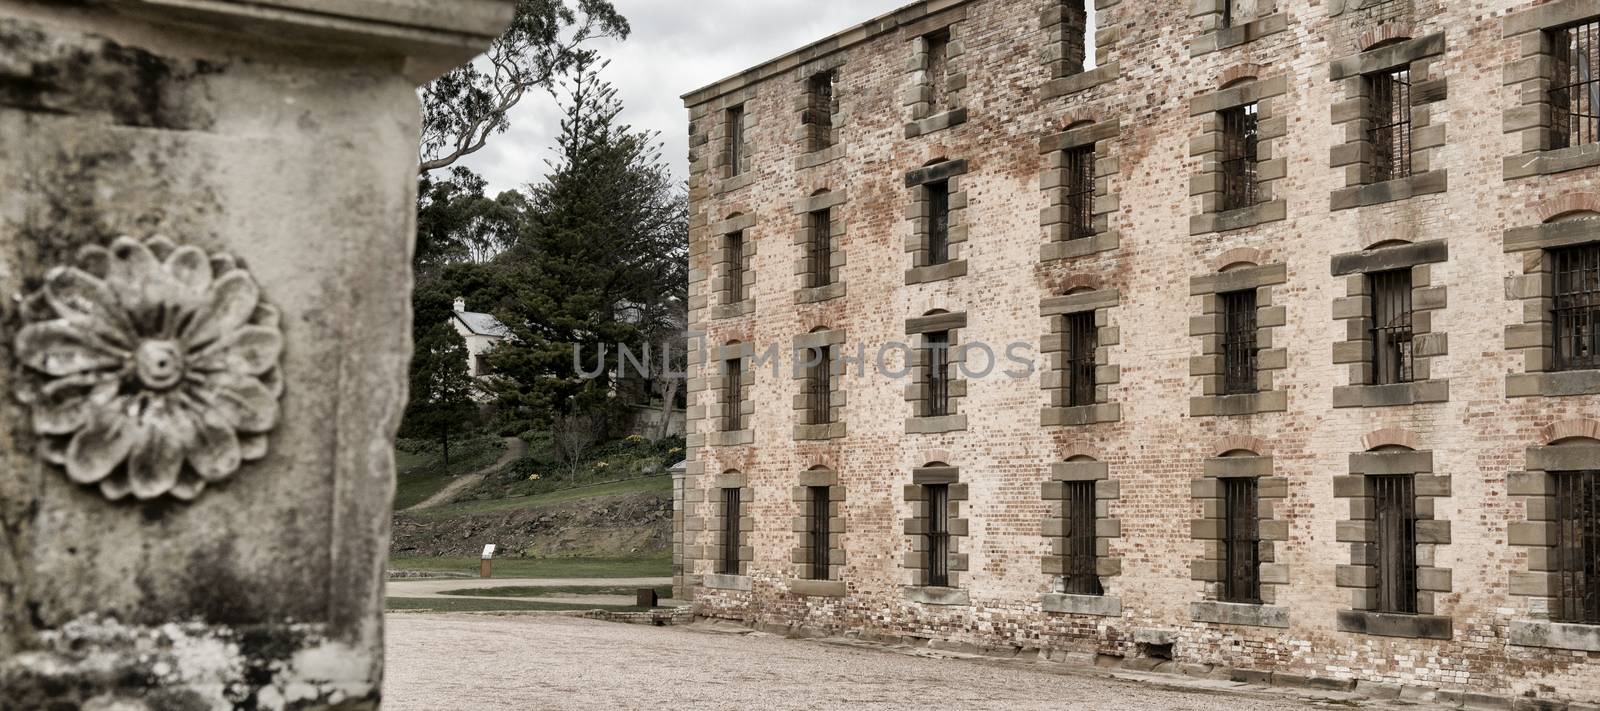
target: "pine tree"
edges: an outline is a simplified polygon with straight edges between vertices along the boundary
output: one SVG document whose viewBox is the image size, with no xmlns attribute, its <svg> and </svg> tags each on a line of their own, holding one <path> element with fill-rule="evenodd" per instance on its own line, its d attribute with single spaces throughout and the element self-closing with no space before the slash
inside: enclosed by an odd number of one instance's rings
<svg viewBox="0 0 1600 711">
<path fill-rule="evenodd" d="M 414 341 L 413 360 L 410 375 L 410 396 L 400 433 L 402 437 L 435 444 L 441 450 L 445 464 L 449 462 L 451 443 L 472 431 L 478 419 L 478 406 L 472 398 L 475 383 L 468 370 L 468 353 L 465 341 L 449 322 L 454 300 L 441 290 L 418 291 L 413 300 L 417 308 L 413 330 Z"/>
</svg>

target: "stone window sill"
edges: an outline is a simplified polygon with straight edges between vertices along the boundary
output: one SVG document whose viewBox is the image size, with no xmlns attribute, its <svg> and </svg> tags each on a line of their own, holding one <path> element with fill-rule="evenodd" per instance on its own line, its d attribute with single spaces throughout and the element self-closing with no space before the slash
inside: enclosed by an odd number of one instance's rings
<svg viewBox="0 0 1600 711">
<path fill-rule="evenodd" d="M 1243 45 L 1269 35 L 1286 30 L 1288 25 L 1287 13 L 1280 12 L 1258 18 L 1250 22 L 1204 34 L 1189 42 L 1190 55 L 1194 57 L 1229 48 Z"/>
<path fill-rule="evenodd" d="M 718 181 L 715 192 L 719 194 L 739 190 L 748 187 L 753 184 L 755 180 L 755 176 L 753 172 L 748 172 L 738 175 Z"/>
<path fill-rule="evenodd" d="M 1191 603 L 1191 617 L 1194 621 L 1218 624 L 1275 628 L 1289 628 L 1289 608 L 1266 605 L 1230 603 L 1215 601 Z"/>
<path fill-rule="evenodd" d="M 1262 392 L 1231 395 L 1196 397 L 1191 398 L 1191 417 L 1249 415 L 1273 412 L 1283 412 L 1287 410 L 1287 391 L 1263 391 Z"/>
<path fill-rule="evenodd" d="M 838 144 L 831 147 L 803 154 L 795 158 L 794 164 L 796 170 L 804 170 L 821 166 L 843 157 L 844 155 L 843 144 Z"/>
<path fill-rule="evenodd" d="M 806 425 L 796 425 L 794 429 L 793 438 L 798 441 L 823 441 L 847 437 L 846 425 L 842 422 L 834 422 L 833 423 Z"/>
<path fill-rule="evenodd" d="M 719 305 L 713 308 L 712 317 L 713 320 L 720 320 L 736 318 L 753 313 L 755 309 L 753 301 L 747 299 L 736 303 Z"/>
<path fill-rule="evenodd" d="M 844 282 L 836 282 L 831 284 L 820 287 L 797 289 L 794 294 L 795 304 L 809 304 L 820 303 L 843 297 L 847 294 Z"/>
<path fill-rule="evenodd" d="M 1339 611 L 1337 621 L 1338 631 L 1376 636 L 1406 638 L 1449 640 L 1453 638 L 1453 624 L 1449 617 L 1426 615 L 1411 615 L 1383 613 L 1364 611 Z"/>
<path fill-rule="evenodd" d="M 1512 620 L 1509 639 L 1510 644 L 1518 646 L 1547 648 L 1591 652 L 1600 652 L 1600 625 L 1574 624 L 1535 620 Z"/>
<path fill-rule="evenodd" d="M 1117 249 L 1120 243 L 1120 234 L 1115 229 L 1089 237 L 1048 243 L 1042 246 L 1040 260 L 1046 262 L 1083 257 L 1098 253 Z"/>
<path fill-rule="evenodd" d="M 1112 81 L 1120 77 L 1119 62 L 1112 62 L 1069 76 L 1055 79 L 1046 83 L 1043 90 L 1043 96 L 1046 100 L 1058 98 L 1082 92 L 1105 83 Z"/>
<path fill-rule="evenodd" d="M 1074 595 L 1050 593 L 1041 596 L 1042 610 L 1047 613 L 1073 614 L 1106 617 L 1122 617 L 1122 607 L 1120 598 L 1107 596 Z"/>
<path fill-rule="evenodd" d="M 928 135 L 949 128 L 965 123 L 968 119 L 968 110 L 964 108 L 959 108 L 910 122 L 905 126 L 905 138 L 910 139 Z"/>
<path fill-rule="evenodd" d="M 738 431 L 723 431 L 710 433 L 707 438 L 707 445 L 714 447 L 729 447 L 753 444 L 753 430 L 740 430 Z"/>
<path fill-rule="evenodd" d="M 1507 157 L 1504 162 L 1504 180 L 1512 180 L 1528 177 L 1556 174 L 1600 165 L 1600 143 L 1593 143 L 1563 149 L 1533 152 Z"/>
<path fill-rule="evenodd" d="M 970 599 L 968 591 L 961 589 L 942 587 L 923 587 L 911 586 L 904 589 L 905 600 L 927 605 L 946 606 L 961 606 L 970 605 Z"/>
<path fill-rule="evenodd" d="M 905 284 L 912 285 L 930 283 L 962 277 L 968 274 L 968 264 L 966 260 L 955 260 L 940 264 L 913 268 L 908 270 L 905 275 Z"/>
<path fill-rule="evenodd" d="M 1507 377 L 1507 398 L 1534 397 L 1554 397 L 1579 395 L 1600 394 L 1600 370 L 1580 370 L 1572 371 L 1513 374 Z"/>
<path fill-rule="evenodd" d="M 1335 211 L 1377 205 L 1405 200 L 1418 196 L 1445 192 L 1448 188 L 1448 175 L 1444 169 L 1415 174 L 1401 179 L 1350 187 L 1334 191 L 1331 198 L 1331 210 Z"/>
<path fill-rule="evenodd" d="M 792 594 L 811 597 L 821 597 L 842 598 L 847 595 L 847 587 L 845 581 L 797 579 L 790 582 L 789 589 Z"/>
<path fill-rule="evenodd" d="M 1430 380 L 1426 381 L 1385 385 L 1364 385 L 1335 387 L 1333 391 L 1333 408 L 1372 408 L 1402 406 L 1427 403 L 1440 403 L 1449 401 L 1449 380 Z"/>
<path fill-rule="evenodd" d="M 1287 204 L 1285 200 L 1279 199 L 1244 208 L 1221 212 L 1196 215 L 1191 218 L 1191 235 L 1233 231 L 1271 222 L 1285 220 L 1287 216 Z"/>
<path fill-rule="evenodd" d="M 752 587 L 752 578 L 748 576 L 728 574 L 708 574 L 703 576 L 702 586 L 713 589 L 739 591 L 750 591 Z"/>
<path fill-rule="evenodd" d="M 1117 422 L 1121 420 L 1121 403 L 1100 403 L 1095 405 L 1061 408 L 1043 408 L 1041 415 L 1041 425 L 1045 427 L 1080 426 L 1095 424 Z"/>
<path fill-rule="evenodd" d="M 915 417 L 906 419 L 906 434 L 938 434 L 962 431 L 967 430 L 967 419 L 965 415 L 950 415 L 934 417 Z"/>
</svg>

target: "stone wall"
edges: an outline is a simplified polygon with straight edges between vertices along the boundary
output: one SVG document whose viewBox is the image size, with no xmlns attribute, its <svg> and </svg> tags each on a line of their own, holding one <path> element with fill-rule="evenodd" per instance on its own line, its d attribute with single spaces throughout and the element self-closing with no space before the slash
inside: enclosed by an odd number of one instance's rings
<svg viewBox="0 0 1600 711">
<path fill-rule="evenodd" d="M 1062 3 L 1042 0 L 929 0 L 865 24 L 687 96 L 691 119 L 691 322 L 713 348 L 733 341 L 786 352 L 792 339 L 822 327 L 847 333 L 846 356 L 865 343 L 866 376 L 848 364 L 843 439 L 795 441 L 793 402 L 804 380 L 757 370 L 750 442 L 710 447 L 718 401 L 703 347 L 693 356 L 683 544 L 688 585 L 713 570 L 714 475 L 736 469 L 748 479 L 751 559 L 742 584 L 695 590 L 700 613 L 748 621 L 999 647 L 1135 657 L 1165 639 L 1179 661 L 1385 685 L 1416 685 L 1479 694 L 1600 702 L 1597 668 L 1579 630 L 1527 627 L 1546 617 L 1549 585 L 1528 552 L 1544 550 L 1542 467 L 1527 452 L 1563 442 L 1549 432 L 1591 432 L 1600 412 L 1593 381 L 1545 377 L 1540 260 L 1517 251 L 1600 238 L 1596 222 L 1543 224 L 1596 202 L 1563 197 L 1595 190 L 1600 177 L 1580 160 L 1549 161 L 1550 174 L 1521 178 L 1507 167 L 1524 146 L 1523 82 L 1537 81 L 1539 43 L 1517 35 L 1594 4 L 1516 0 L 1280 0 L 1256 3 L 1259 15 L 1219 29 L 1220 1 L 1100 0 L 1097 70 L 1062 69 Z M 1364 498 L 1353 457 L 1383 447 L 1431 453 L 1426 534 L 1427 612 L 1445 625 L 1343 625 L 1364 609 Z M 1419 77 L 1417 152 L 1438 183 L 1347 195 L 1361 168 L 1336 154 L 1355 134 L 1348 69 L 1393 58 L 1382 44 L 1406 39 L 1427 65 Z M 1349 307 L 1361 304 L 1366 249 L 1406 242 L 1440 256 L 1414 259 L 1429 387 L 1373 395 L 1348 354 L 1366 347 Z M 1270 464 L 1270 510 L 1262 513 L 1273 614 L 1240 615 L 1214 604 L 1214 540 L 1190 524 L 1215 520 L 1207 463 L 1241 451 Z M 913 382 L 870 373 L 881 345 L 909 341 L 905 321 L 939 311 L 966 315 L 959 342 L 992 344 L 1001 357 L 994 376 L 965 378 L 956 427 L 914 427 Z M 1117 495 L 1103 501 L 1102 579 L 1108 604 L 1081 605 L 1059 594 L 1049 565 L 1060 502 L 1045 499 L 1056 464 L 1102 462 Z M 1118 296 L 1099 320 L 1104 417 L 1051 417 L 1050 328 L 1041 342 L 1041 303 L 1088 289 Z M 810 597 L 794 585 L 794 485 L 813 467 L 827 468 L 850 493 L 842 505 L 845 597 Z M 918 469 L 936 461 L 961 472 L 959 594 L 926 595 L 903 522 L 921 515 L 906 490 Z M 1266 202 L 1240 214 L 1212 213 L 1212 108 L 1252 91 L 1271 100 L 1262 120 Z M 1217 283 L 1249 280 L 1237 270 L 1254 272 L 1266 387 L 1246 401 L 1215 397 L 1211 320 Z M 797 305 L 796 202 L 824 188 L 850 194 L 838 208 L 847 292 Z M 1056 192 L 1061 135 L 1091 125 L 1098 155 L 1094 236 L 1086 249 L 1062 249 Z M 960 269 L 919 270 L 921 195 L 907 174 L 959 160 Z M 713 315 L 718 223 L 745 215 L 753 271 L 749 313 Z M 959 68 L 959 120 L 931 121 L 908 96 L 925 96 L 921 37 L 947 28 Z M 837 68 L 836 147 L 808 157 L 795 111 L 809 70 Z M 748 171 L 730 182 L 719 171 L 718 121 L 735 104 L 745 105 Z M 1029 343 L 1041 369 L 1018 380 L 1004 376 L 1006 344 Z M 886 363 L 897 371 L 907 357 L 891 348 Z"/>
</svg>

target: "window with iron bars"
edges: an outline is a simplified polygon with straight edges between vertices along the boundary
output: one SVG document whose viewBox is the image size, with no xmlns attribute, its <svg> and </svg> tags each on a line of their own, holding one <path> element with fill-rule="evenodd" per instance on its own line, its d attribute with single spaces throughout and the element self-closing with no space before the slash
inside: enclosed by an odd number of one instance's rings
<svg viewBox="0 0 1600 711">
<path fill-rule="evenodd" d="M 1369 274 L 1372 290 L 1372 302 L 1373 384 L 1381 385 L 1411 382 L 1413 378 L 1412 278 L 1410 268 Z"/>
<path fill-rule="evenodd" d="M 925 334 L 924 339 L 925 356 L 928 364 L 928 397 L 926 403 L 926 416 L 933 417 L 950 415 L 950 335 L 947 331 Z"/>
<path fill-rule="evenodd" d="M 742 409 L 743 399 L 743 369 L 742 359 L 731 359 L 724 362 L 727 381 L 724 406 L 725 410 L 725 418 L 724 430 L 731 432 L 739 431 L 744 429 L 744 421 Z"/>
<path fill-rule="evenodd" d="M 1095 481 L 1065 482 L 1064 512 L 1067 525 L 1064 556 L 1065 561 L 1064 590 L 1067 594 L 1099 596 L 1103 594 L 1103 587 L 1097 572 L 1097 553 Z"/>
<path fill-rule="evenodd" d="M 814 580 L 827 580 L 831 577 L 829 561 L 830 539 L 830 487 L 824 486 L 809 487 L 810 495 L 809 527 L 811 564 L 810 569 L 810 577 Z"/>
<path fill-rule="evenodd" d="M 744 232 L 732 232 L 726 236 L 727 289 L 730 303 L 737 303 L 744 300 L 745 278 L 745 255 Z"/>
<path fill-rule="evenodd" d="M 812 288 L 827 286 L 833 283 L 831 264 L 832 258 L 832 209 L 825 209 L 810 213 L 811 232 L 810 239 L 810 282 Z"/>
<path fill-rule="evenodd" d="M 1095 232 L 1096 154 L 1093 144 L 1065 152 L 1065 167 L 1067 172 L 1066 201 L 1069 240 L 1081 239 L 1094 236 Z"/>
<path fill-rule="evenodd" d="M 1596 73 L 1600 63 L 1600 19 L 1592 19 L 1579 24 L 1550 32 L 1553 55 L 1553 78 L 1550 91 L 1551 115 L 1551 149 L 1559 149 L 1600 142 L 1600 77 Z"/>
<path fill-rule="evenodd" d="M 723 574 L 736 575 L 740 574 L 740 549 L 743 545 L 740 521 L 742 514 L 741 489 L 737 488 L 723 488 L 722 492 L 723 546 L 719 572 Z"/>
<path fill-rule="evenodd" d="M 1373 145 L 1373 182 L 1381 182 L 1405 178 L 1412 174 L 1411 98 L 1410 67 L 1406 66 L 1367 76 L 1366 80 L 1372 114 L 1369 139 Z"/>
<path fill-rule="evenodd" d="M 945 484 L 926 485 L 927 504 L 926 549 L 927 556 L 926 585 L 936 587 L 947 587 L 950 581 L 949 574 L 951 546 L 949 485 Z"/>
<path fill-rule="evenodd" d="M 1094 311 L 1065 316 L 1065 325 L 1067 338 L 1066 371 L 1067 407 L 1077 407 L 1091 405 L 1096 402 L 1096 369 L 1097 331 Z"/>
<path fill-rule="evenodd" d="M 1222 187 L 1222 200 L 1221 209 L 1225 211 L 1255 206 L 1259 201 L 1258 175 L 1259 131 L 1257 103 L 1221 111 L 1223 130 L 1223 153 L 1221 165 Z"/>
<path fill-rule="evenodd" d="M 1256 291 L 1252 289 L 1222 294 L 1224 325 L 1223 344 L 1224 394 L 1241 394 L 1258 392 L 1257 310 Z"/>
<path fill-rule="evenodd" d="M 1253 478 L 1228 478 L 1222 480 L 1224 500 L 1224 544 L 1225 574 L 1222 598 L 1226 602 L 1256 604 L 1261 603 L 1259 565 L 1259 528 L 1258 481 Z"/>
<path fill-rule="evenodd" d="M 1377 612 L 1412 614 L 1417 612 L 1416 514 L 1413 475 L 1369 476 L 1374 497 L 1377 535 L 1375 544 L 1377 559 Z"/>
<path fill-rule="evenodd" d="M 834 118 L 838 110 L 836 91 L 836 72 L 828 71 L 813 76 L 809 81 L 808 104 L 804 120 L 811 128 L 811 150 L 815 151 L 830 148 L 835 144 L 834 129 Z"/>
<path fill-rule="evenodd" d="M 832 423 L 834 419 L 832 409 L 832 399 L 833 381 L 831 349 L 826 347 L 813 348 L 809 358 L 815 363 L 811 367 L 813 392 L 810 399 L 810 424 L 816 425 Z"/>
<path fill-rule="evenodd" d="M 950 260 L 949 245 L 950 213 L 948 182 L 938 182 L 925 185 L 929 208 L 928 261 L 930 265 L 944 264 Z"/>
<path fill-rule="evenodd" d="M 726 113 L 727 135 L 727 151 L 731 176 L 737 176 L 743 173 L 743 161 L 745 153 L 745 124 L 746 112 L 743 104 L 728 109 Z"/>
<path fill-rule="evenodd" d="M 1555 295 L 1553 303 L 1554 355 L 1554 370 L 1600 369 L 1600 332 L 1596 328 L 1600 321 L 1600 243 L 1550 251 L 1555 280 Z"/>
<path fill-rule="evenodd" d="M 1600 624 L 1600 471 L 1555 473 L 1557 542 L 1555 553 L 1555 566 L 1558 577 L 1557 596 L 1553 606 L 1552 618 L 1559 622 L 1582 624 Z"/>
</svg>

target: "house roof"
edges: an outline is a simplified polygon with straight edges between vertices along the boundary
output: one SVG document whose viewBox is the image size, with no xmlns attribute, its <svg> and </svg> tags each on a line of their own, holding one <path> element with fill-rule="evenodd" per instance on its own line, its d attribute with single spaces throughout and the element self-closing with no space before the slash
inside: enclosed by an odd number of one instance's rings
<svg viewBox="0 0 1600 711">
<path fill-rule="evenodd" d="M 454 316 L 460 320 L 472 334 L 497 338 L 505 338 L 511 335 L 509 329 L 495 317 L 489 314 L 463 311 L 455 311 Z"/>
</svg>

